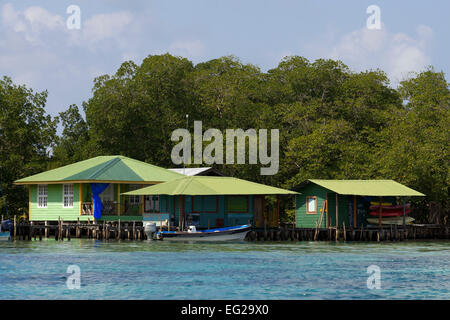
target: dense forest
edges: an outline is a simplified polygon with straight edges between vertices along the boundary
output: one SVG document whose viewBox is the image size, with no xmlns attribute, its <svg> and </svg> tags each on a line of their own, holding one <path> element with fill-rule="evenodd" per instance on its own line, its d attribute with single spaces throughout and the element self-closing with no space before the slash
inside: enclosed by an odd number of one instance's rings
<svg viewBox="0 0 450 320">
<path fill-rule="evenodd" d="M 0 80 L 0 176 L 3 195 L 0 199 L 1 208 L 6 204 L 11 214 L 24 214 L 27 210 L 27 192 L 24 187 L 13 185 L 14 180 L 49 169 L 100 155 L 123 155 L 165 167 L 174 167 L 171 158 L 171 149 L 177 143 L 170 140 L 172 131 L 186 126 L 185 114 L 189 114 L 191 134 L 194 120 L 203 120 L 203 130 L 209 128 L 225 129 L 230 128 L 280 129 L 280 171 L 274 176 L 260 176 L 260 165 L 216 165 L 217 169 L 228 175 L 281 187 L 290 188 L 308 178 L 349 179 L 393 179 L 428 195 L 423 199 L 414 199 L 414 216 L 420 221 L 430 223 L 450 223 L 449 187 L 450 183 L 450 90 L 444 74 L 436 71 L 431 67 L 404 80 L 394 89 L 385 73 L 380 70 L 353 72 L 343 62 L 320 59 L 312 62 L 300 56 L 285 57 L 276 68 L 263 72 L 257 66 L 243 63 L 233 56 L 222 57 L 195 65 L 187 59 L 166 54 L 148 56 L 140 66 L 131 61 L 124 62 L 114 75 L 103 75 L 94 80 L 91 98 L 80 106 L 72 105 L 55 117 L 48 115 L 45 109 L 47 92 L 35 92 L 30 88 L 14 83 L 7 76 Z M 289 203 L 283 202 L 283 221 L 291 218 Z M 56 133 L 59 125 L 62 133 Z"/>
</svg>

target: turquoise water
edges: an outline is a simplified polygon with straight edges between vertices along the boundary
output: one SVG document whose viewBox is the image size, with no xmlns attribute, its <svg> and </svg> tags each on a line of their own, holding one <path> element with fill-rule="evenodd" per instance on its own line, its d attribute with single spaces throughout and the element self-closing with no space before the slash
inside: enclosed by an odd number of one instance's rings
<svg viewBox="0 0 450 320">
<path fill-rule="evenodd" d="M 352 243 L 300 242 L 296 243 L 188 243 L 111 241 L 107 242 L 86 239 L 58 242 L 49 239 L 41 241 L 0 242 L 0 299 L 450 299 L 450 242 Z M 366 268 L 371 265 L 378 265 L 381 270 L 381 289 L 368 290 L 366 282 L 369 275 Z M 68 265 L 78 265 L 81 272 L 79 289 L 68 290 L 66 283 Z"/>
</svg>

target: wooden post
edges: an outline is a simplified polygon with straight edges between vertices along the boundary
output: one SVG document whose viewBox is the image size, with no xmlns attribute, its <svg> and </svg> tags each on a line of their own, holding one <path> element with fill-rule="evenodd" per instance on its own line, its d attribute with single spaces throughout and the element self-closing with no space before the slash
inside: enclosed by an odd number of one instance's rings
<svg viewBox="0 0 450 320">
<path fill-rule="evenodd" d="M 16 215 L 14 215 L 14 226 L 13 235 L 13 239 L 16 240 L 17 228 Z"/>
<path fill-rule="evenodd" d="M 378 218 L 379 229 L 381 229 L 381 228 L 382 222 L 381 224 L 382 218 L 382 197 L 379 197 L 379 220 Z"/>
<path fill-rule="evenodd" d="M 183 213 L 183 230 L 184 230 L 186 222 L 185 204 L 185 195 L 183 195 L 182 211 Z"/>
<path fill-rule="evenodd" d="M 58 236 L 58 240 L 62 239 L 61 238 L 61 220 L 59 215 L 58 220 L 58 231 L 57 229 Z"/>
<path fill-rule="evenodd" d="M 181 232 L 182 228 L 181 230 L 182 226 L 182 220 L 181 205 L 181 197 L 182 196 L 178 195 L 178 199 L 179 213 L 179 222 L 178 227 L 180 230 Z"/>
<path fill-rule="evenodd" d="M 121 222 L 119 218 L 118 221 L 118 231 L 117 238 L 120 239 L 121 239 Z"/>
<path fill-rule="evenodd" d="M 403 209 L 403 230 L 405 230 L 406 226 L 405 228 L 406 223 L 405 218 L 406 212 L 405 197 L 402 197 Z"/>
<path fill-rule="evenodd" d="M 45 238 L 48 238 L 48 223 L 46 220 L 44 223 L 45 228 L 44 233 Z"/>
<path fill-rule="evenodd" d="M 344 241 L 346 241 L 346 235 L 345 222 L 343 222 L 343 229 Z"/>
<path fill-rule="evenodd" d="M 335 206 L 336 210 L 336 230 L 338 227 L 338 195 L 336 192 L 336 198 L 335 196 L 336 202 Z"/>
<path fill-rule="evenodd" d="M 338 211 L 339 213 L 338 206 L 338 194 L 337 192 L 335 197 L 336 201 L 335 207 L 336 211 L 336 227 L 335 240 L 338 241 L 338 234 L 339 236 L 338 227 Z"/>
<path fill-rule="evenodd" d="M 280 203 L 279 195 L 277 195 L 277 227 L 281 226 L 280 225 L 279 218 L 279 201 Z"/>
<path fill-rule="evenodd" d="M 353 228 L 356 228 L 357 226 L 357 202 L 356 195 L 354 195 L 353 204 Z"/>
</svg>

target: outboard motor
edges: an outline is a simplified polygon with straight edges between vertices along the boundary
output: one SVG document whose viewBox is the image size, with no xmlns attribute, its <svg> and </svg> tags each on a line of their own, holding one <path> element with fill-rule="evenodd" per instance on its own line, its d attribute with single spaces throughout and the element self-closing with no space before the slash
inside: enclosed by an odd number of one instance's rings
<svg viewBox="0 0 450 320">
<path fill-rule="evenodd" d="M 147 239 L 153 239 L 153 237 L 157 230 L 156 223 L 151 223 L 149 222 L 145 224 L 144 231 L 146 234 L 147 235 Z"/>
<path fill-rule="evenodd" d="M 188 232 L 191 233 L 196 233 L 197 231 L 195 226 L 191 225 L 192 226 L 188 226 Z"/>
</svg>

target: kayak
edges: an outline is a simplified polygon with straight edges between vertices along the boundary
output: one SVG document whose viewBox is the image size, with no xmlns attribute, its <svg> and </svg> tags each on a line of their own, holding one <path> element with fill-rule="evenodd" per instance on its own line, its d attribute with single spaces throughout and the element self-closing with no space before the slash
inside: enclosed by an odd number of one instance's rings
<svg viewBox="0 0 450 320">
<path fill-rule="evenodd" d="M 403 211 L 394 211 L 384 212 L 384 210 L 381 214 L 382 217 L 392 217 L 403 216 Z M 379 212 L 377 211 L 372 211 L 368 213 L 372 216 L 378 217 L 379 216 Z M 408 214 L 412 211 L 410 210 L 406 210 L 405 213 L 406 216 Z"/>
<path fill-rule="evenodd" d="M 0 230 L 0 240 L 6 241 L 10 240 L 10 233 L 9 231 L 5 232 L 1 232 Z"/>
<path fill-rule="evenodd" d="M 240 241 L 244 240 L 246 235 L 251 228 L 251 225 L 237 225 L 239 226 L 201 230 L 197 231 L 195 227 L 193 228 L 191 227 L 189 231 L 161 231 L 156 233 L 156 239 L 167 241 Z"/>
<path fill-rule="evenodd" d="M 393 204 L 389 202 L 382 202 L 382 204 L 380 205 L 385 206 L 392 206 Z M 371 201 L 370 204 L 372 206 L 379 206 L 379 202 Z"/>
<path fill-rule="evenodd" d="M 393 224 L 394 225 L 402 225 L 403 223 L 403 217 L 386 217 L 388 218 L 383 218 L 381 219 L 381 223 L 384 225 L 389 225 Z M 379 221 L 378 222 L 378 218 L 367 218 L 367 221 L 371 224 L 377 225 Z M 415 219 L 411 217 L 405 217 L 405 223 L 408 224 L 412 223 Z"/>
<path fill-rule="evenodd" d="M 382 205 L 381 207 L 383 211 L 403 211 L 403 207 L 402 205 L 398 205 L 386 206 Z M 376 211 L 379 210 L 380 206 L 378 205 L 371 205 L 370 208 L 370 210 Z M 409 203 L 405 205 L 405 209 L 407 210 L 411 207 Z"/>
</svg>

